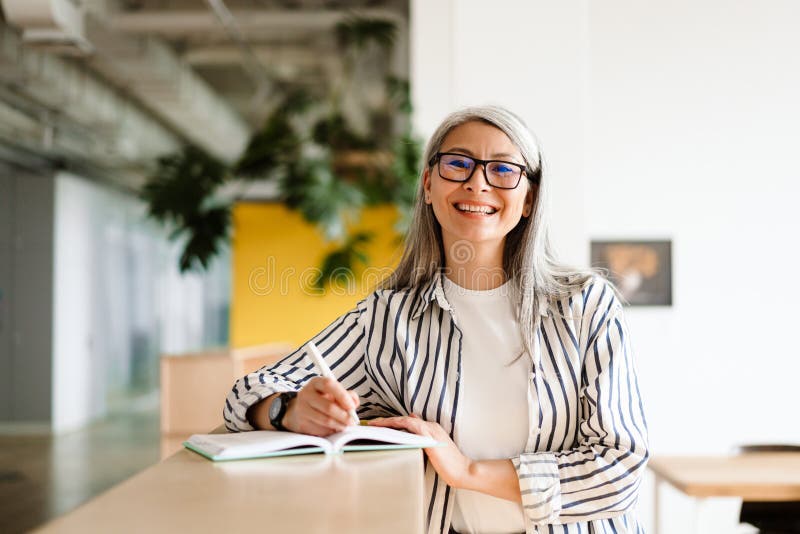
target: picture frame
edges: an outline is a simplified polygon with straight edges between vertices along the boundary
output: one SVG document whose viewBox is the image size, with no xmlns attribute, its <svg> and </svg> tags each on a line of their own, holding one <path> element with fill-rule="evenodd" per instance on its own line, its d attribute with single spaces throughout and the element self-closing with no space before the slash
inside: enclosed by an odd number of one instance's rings
<svg viewBox="0 0 800 534">
<path fill-rule="evenodd" d="M 611 280 L 617 287 L 630 306 L 672 306 L 672 240 L 591 240 L 591 266 L 607 269 Z"/>
</svg>

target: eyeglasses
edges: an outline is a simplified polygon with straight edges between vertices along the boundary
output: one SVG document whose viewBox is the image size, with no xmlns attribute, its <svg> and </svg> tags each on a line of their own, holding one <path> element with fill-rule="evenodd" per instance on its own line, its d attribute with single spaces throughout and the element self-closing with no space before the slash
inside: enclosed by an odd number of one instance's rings
<svg viewBox="0 0 800 534">
<path fill-rule="evenodd" d="M 465 182 L 469 180 L 480 163 L 484 168 L 484 174 L 489 185 L 499 189 L 513 189 L 518 186 L 523 173 L 536 184 L 539 179 L 539 172 L 530 173 L 528 167 L 516 163 L 497 160 L 482 160 L 456 153 L 443 153 L 439 152 L 429 162 L 430 167 L 438 163 L 438 172 L 443 179 L 454 182 Z"/>
</svg>

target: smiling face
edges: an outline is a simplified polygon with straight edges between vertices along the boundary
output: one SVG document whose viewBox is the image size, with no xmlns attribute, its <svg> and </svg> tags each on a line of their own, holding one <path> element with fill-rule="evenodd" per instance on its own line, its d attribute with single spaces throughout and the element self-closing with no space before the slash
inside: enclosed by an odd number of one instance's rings
<svg viewBox="0 0 800 534">
<path fill-rule="evenodd" d="M 487 183 L 484 166 L 479 164 L 467 182 L 454 182 L 443 179 L 439 174 L 439 166 L 428 167 L 423 176 L 426 203 L 431 204 L 436 218 L 441 225 L 444 244 L 447 249 L 458 240 L 465 240 L 475 245 L 503 245 L 506 236 L 519 222 L 522 216 L 530 216 L 534 195 L 533 185 L 523 176 L 516 189 L 500 189 L 493 187 Z M 453 128 L 444 139 L 439 152 L 457 153 L 484 160 L 500 160 L 524 165 L 524 161 L 518 149 L 500 129 L 484 122 L 472 121 Z"/>
</svg>

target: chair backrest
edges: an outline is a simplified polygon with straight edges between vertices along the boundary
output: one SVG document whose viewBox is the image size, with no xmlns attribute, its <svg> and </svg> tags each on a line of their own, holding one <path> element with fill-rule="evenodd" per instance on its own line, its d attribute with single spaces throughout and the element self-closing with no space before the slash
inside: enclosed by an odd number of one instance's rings
<svg viewBox="0 0 800 534">
<path fill-rule="evenodd" d="M 737 447 L 733 450 L 737 454 L 758 453 L 767 452 L 800 452 L 800 444 L 745 444 Z"/>
</svg>

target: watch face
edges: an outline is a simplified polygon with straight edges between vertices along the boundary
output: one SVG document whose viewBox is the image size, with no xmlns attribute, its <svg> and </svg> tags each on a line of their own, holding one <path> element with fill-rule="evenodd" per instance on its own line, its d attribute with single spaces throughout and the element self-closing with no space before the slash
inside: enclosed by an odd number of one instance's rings
<svg viewBox="0 0 800 534">
<path fill-rule="evenodd" d="M 269 416 L 270 420 L 274 420 L 279 414 L 282 408 L 283 403 L 283 399 L 279 396 L 271 403 L 269 410 Z"/>
</svg>

